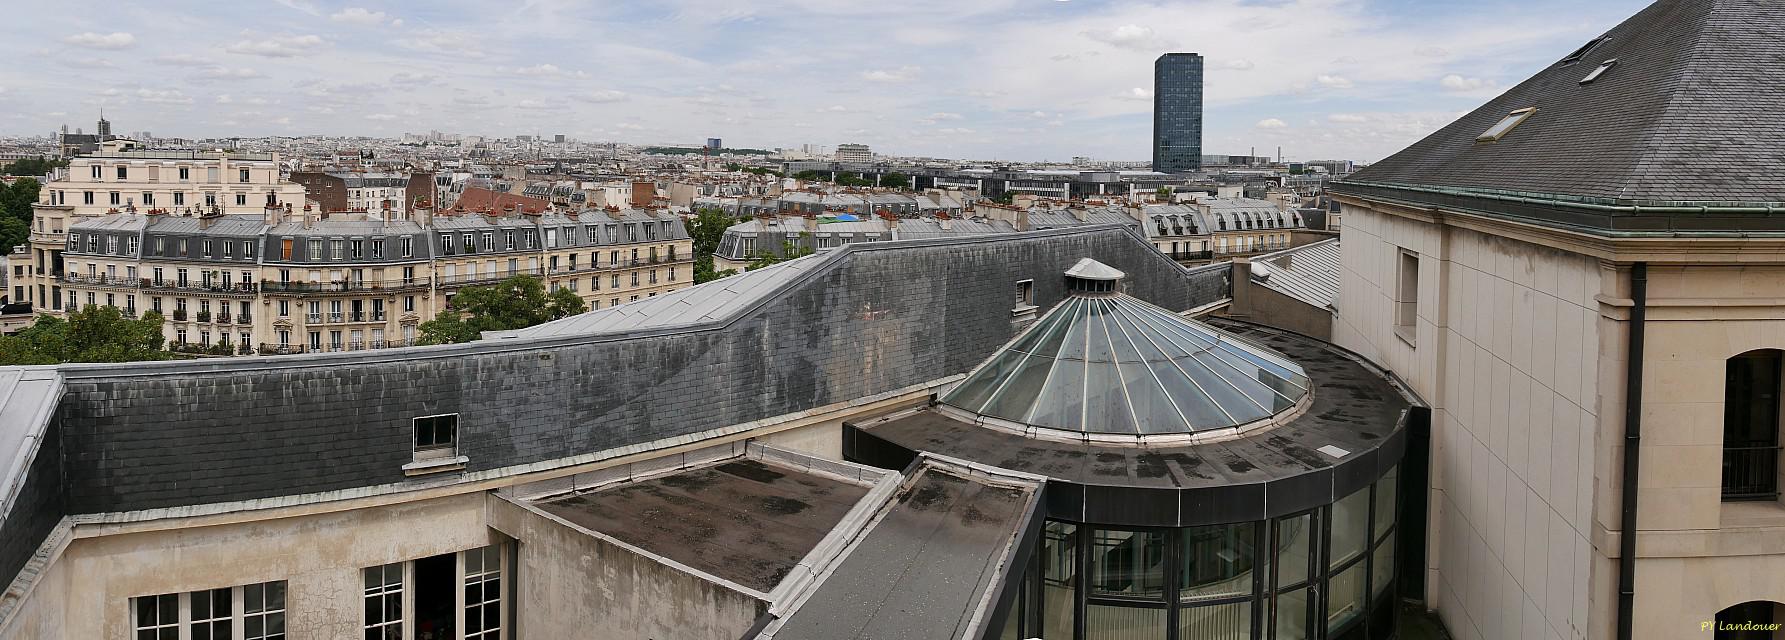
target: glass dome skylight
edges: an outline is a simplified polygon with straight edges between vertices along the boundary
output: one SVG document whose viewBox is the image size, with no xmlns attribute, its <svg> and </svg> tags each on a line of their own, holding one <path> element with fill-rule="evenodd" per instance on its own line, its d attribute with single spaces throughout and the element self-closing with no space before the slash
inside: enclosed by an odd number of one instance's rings
<svg viewBox="0 0 1785 640">
<path fill-rule="evenodd" d="M 1071 294 L 1015 340 L 983 363 L 940 401 L 969 412 L 1033 426 L 1091 434 L 1124 435 L 1190 434 L 1238 426 L 1267 418 L 1294 407 L 1306 396 L 1309 383 L 1303 368 L 1289 360 L 1158 307 L 1113 290 L 1122 272 L 1087 259 L 1067 273 Z"/>
</svg>

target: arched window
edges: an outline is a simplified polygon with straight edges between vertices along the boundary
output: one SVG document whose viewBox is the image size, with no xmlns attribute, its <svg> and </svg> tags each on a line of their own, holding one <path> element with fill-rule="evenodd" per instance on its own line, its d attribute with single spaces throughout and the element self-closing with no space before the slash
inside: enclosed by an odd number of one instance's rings
<svg viewBox="0 0 1785 640">
<path fill-rule="evenodd" d="M 1778 499 L 1780 395 L 1782 351 L 1775 349 L 1760 349 L 1737 355 L 1727 360 L 1723 436 L 1722 496 L 1725 501 L 1756 500 L 1774 500 Z"/>
</svg>

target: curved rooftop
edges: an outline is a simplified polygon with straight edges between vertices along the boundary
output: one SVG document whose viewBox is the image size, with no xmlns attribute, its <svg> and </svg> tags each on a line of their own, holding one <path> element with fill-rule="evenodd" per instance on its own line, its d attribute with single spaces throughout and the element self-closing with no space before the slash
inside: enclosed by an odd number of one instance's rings
<svg viewBox="0 0 1785 640">
<path fill-rule="evenodd" d="M 1309 380 L 1301 366 L 1264 348 L 1114 290 L 1113 283 L 1124 275 L 1118 270 L 1086 258 L 1067 272 L 1069 296 L 973 371 L 940 402 L 980 416 L 1063 432 L 1068 437 L 1194 435 L 1256 423 L 1293 409 L 1308 396 Z"/>
</svg>

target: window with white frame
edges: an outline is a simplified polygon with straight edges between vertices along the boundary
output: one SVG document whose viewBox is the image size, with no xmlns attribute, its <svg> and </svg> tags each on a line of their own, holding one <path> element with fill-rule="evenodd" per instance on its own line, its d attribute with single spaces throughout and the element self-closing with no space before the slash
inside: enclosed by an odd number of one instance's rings
<svg viewBox="0 0 1785 640">
<path fill-rule="evenodd" d="M 1398 253 L 1395 319 L 1394 329 L 1397 335 L 1411 344 L 1414 338 L 1417 318 L 1419 281 L 1419 257 L 1417 253 L 1403 249 Z"/>
<path fill-rule="evenodd" d="M 493 545 L 463 552 L 464 572 L 464 640 L 496 640 L 501 638 L 502 621 L 501 601 L 502 545 Z"/>
<path fill-rule="evenodd" d="M 241 586 L 130 598 L 133 640 L 286 640 L 286 581 L 275 581 Z"/>
<path fill-rule="evenodd" d="M 364 636 L 367 640 L 382 638 L 393 640 L 403 640 L 403 610 L 404 562 L 363 569 L 365 615 L 364 626 Z"/>
</svg>

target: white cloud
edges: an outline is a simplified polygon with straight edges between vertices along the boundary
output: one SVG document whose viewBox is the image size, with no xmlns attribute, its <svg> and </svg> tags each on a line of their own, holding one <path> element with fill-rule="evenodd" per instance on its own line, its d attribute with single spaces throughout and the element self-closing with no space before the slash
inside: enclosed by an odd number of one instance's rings
<svg viewBox="0 0 1785 640">
<path fill-rule="evenodd" d="M 380 11 L 372 11 L 359 7 L 349 7 L 339 12 L 329 15 L 330 20 L 336 22 L 366 26 L 375 26 L 385 23 L 388 14 Z"/>
<path fill-rule="evenodd" d="M 1257 122 L 1254 126 L 1259 129 L 1280 129 L 1287 128 L 1288 124 L 1283 120 L 1276 118 L 1267 118 Z"/>
<path fill-rule="evenodd" d="M 819 109 L 818 112 L 828 112 L 839 113 L 849 111 L 844 105 L 831 105 L 831 106 Z"/>
<path fill-rule="evenodd" d="M 543 63 L 537 66 L 516 68 L 512 70 L 515 74 L 531 76 L 552 76 L 561 74 L 563 72 L 557 66 L 547 63 Z"/>
<path fill-rule="evenodd" d="M 1349 89 L 1354 87 L 1354 83 L 1350 80 L 1341 76 L 1323 74 L 1318 76 L 1316 80 L 1319 84 L 1330 88 L 1343 89 Z"/>
<path fill-rule="evenodd" d="M 396 120 L 398 116 L 386 113 L 372 113 L 364 116 L 364 119 L 375 121 L 389 121 Z"/>
<path fill-rule="evenodd" d="M 320 16 L 321 12 L 313 3 L 302 0 L 273 0 L 278 4 L 314 16 Z"/>
<path fill-rule="evenodd" d="M 1416 47 L 1413 51 L 1414 54 L 1420 56 L 1434 58 L 1448 57 L 1451 53 L 1446 49 L 1442 47 L 1428 45 Z"/>
<path fill-rule="evenodd" d="M 1139 87 L 1135 87 L 1124 93 L 1118 95 L 1117 99 L 1136 101 L 1151 101 L 1155 95 L 1152 90 Z"/>
<path fill-rule="evenodd" d="M 417 52 L 446 54 L 477 59 L 487 55 L 479 44 L 479 38 L 470 34 L 454 31 L 435 29 L 426 29 L 408 33 L 405 37 L 392 41 L 399 46 Z"/>
<path fill-rule="evenodd" d="M 1134 24 L 1125 24 L 1114 28 L 1083 31 L 1082 35 L 1093 40 L 1121 49 L 1150 52 L 1177 47 L 1175 42 L 1159 35 L 1150 27 Z"/>
<path fill-rule="evenodd" d="M 967 128 L 944 128 L 936 130 L 938 133 L 952 135 L 962 135 L 974 133 L 974 130 Z"/>
<path fill-rule="evenodd" d="M 1494 88 L 1497 84 L 1491 80 L 1475 77 L 1467 77 L 1457 74 L 1449 74 L 1442 77 L 1439 82 L 1440 87 L 1446 91 L 1457 92 L 1470 92 Z"/>
<path fill-rule="evenodd" d="M 232 68 L 224 66 L 214 66 L 200 71 L 200 77 L 204 79 L 221 80 L 233 80 L 265 78 L 265 75 L 251 68 Z"/>
<path fill-rule="evenodd" d="M 1327 115 L 1327 120 L 1337 123 L 1341 123 L 1352 124 L 1368 122 L 1368 118 L 1364 116 L 1356 114 L 1340 113 Z"/>
<path fill-rule="evenodd" d="M 940 112 L 930 114 L 928 119 L 940 121 L 941 120 L 963 120 L 963 115 L 956 113 Z"/>
<path fill-rule="evenodd" d="M 161 91 L 146 89 L 139 89 L 135 94 L 142 102 L 158 104 L 173 104 L 188 105 L 193 104 L 194 100 L 178 90 L 169 90 Z"/>
<path fill-rule="evenodd" d="M 439 79 L 439 77 L 431 74 L 421 74 L 405 72 L 399 72 L 391 76 L 389 80 L 392 84 L 407 85 L 413 85 L 433 83 Z"/>
<path fill-rule="evenodd" d="M 132 34 L 123 32 L 116 32 L 108 34 L 100 34 L 92 32 L 86 32 L 62 38 L 64 43 L 85 48 L 109 50 L 125 49 L 134 46 L 136 39 Z"/>
<path fill-rule="evenodd" d="M 624 92 L 615 90 L 595 90 L 574 95 L 573 98 L 579 101 L 592 104 L 611 103 L 624 101 L 628 99 L 628 95 Z"/>
<path fill-rule="evenodd" d="M 619 129 L 634 131 L 644 130 L 644 127 L 635 123 L 625 122 L 627 123 L 621 123 L 615 126 Z"/>
<path fill-rule="evenodd" d="M 299 36 L 262 37 L 252 37 L 238 41 L 225 47 L 225 51 L 237 54 L 276 58 L 296 57 L 309 54 L 324 44 L 324 40 L 318 35 L 301 35 Z"/>
<path fill-rule="evenodd" d="M 1253 69 L 1256 65 L 1250 60 L 1242 58 L 1238 58 L 1224 61 L 1222 67 L 1226 69 L 1244 71 Z"/>
<path fill-rule="evenodd" d="M 182 54 L 161 55 L 153 59 L 155 63 L 173 66 L 182 66 L 195 67 L 210 66 L 214 64 L 211 60 L 197 56 L 182 53 Z"/>
<path fill-rule="evenodd" d="M 111 61 L 103 58 L 93 57 L 71 57 L 69 58 L 59 58 L 58 62 L 63 65 L 75 68 L 94 69 L 104 69 L 117 67 Z"/>
<path fill-rule="evenodd" d="M 915 79 L 921 68 L 916 66 L 902 66 L 895 69 L 885 69 L 864 71 L 860 74 L 863 79 L 878 82 L 905 82 Z"/>
</svg>

